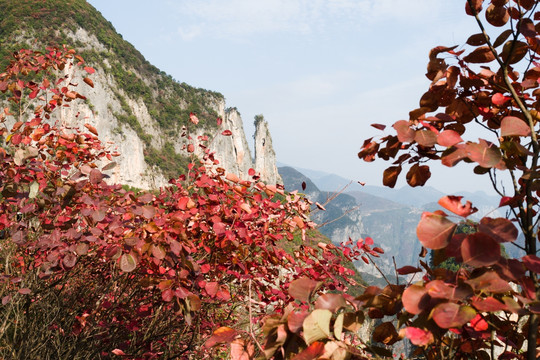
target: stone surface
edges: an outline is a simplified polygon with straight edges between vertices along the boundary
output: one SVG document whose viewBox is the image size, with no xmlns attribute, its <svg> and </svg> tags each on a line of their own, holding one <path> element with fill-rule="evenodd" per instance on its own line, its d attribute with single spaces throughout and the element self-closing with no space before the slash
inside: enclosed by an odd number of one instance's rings
<svg viewBox="0 0 540 360">
<path fill-rule="evenodd" d="M 156 119 L 152 117 L 141 98 L 132 98 L 122 90 L 109 69 L 111 59 L 103 62 L 105 69 L 95 65 L 96 72 L 91 76 L 95 87 L 91 88 L 83 83 L 84 70 L 76 74 L 66 67 L 65 72 L 70 82 L 80 84 L 76 90 L 87 97 L 88 101 L 74 101 L 69 108 L 64 108 L 50 121 L 82 129 L 85 123 L 92 125 L 97 129 L 101 140 L 108 145 L 110 149 L 118 151 L 121 155 L 115 159 L 118 165 L 108 172 L 111 182 L 124 184 L 143 189 L 157 188 L 166 185 L 168 181 L 157 167 L 145 161 L 145 143 L 129 125 L 119 122 L 115 114 L 126 114 L 122 107 L 121 98 L 125 99 L 126 103 L 146 134 L 151 136 L 151 145 L 159 150 L 168 142 L 173 144 L 175 151 L 181 155 L 187 140 L 180 136 L 181 129 L 173 131 L 160 127 Z M 206 102 L 223 120 L 223 124 L 208 135 L 209 130 L 199 129 L 192 136 L 196 143 L 198 136 L 207 135 L 211 138 L 210 150 L 216 153 L 216 157 L 220 162 L 220 166 L 244 179 L 249 179 L 248 170 L 252 167 L 261 173 L 263 181 L 270 183 L 281 182 L 277 171 L 275 154 L 266 121 L 257 128 L 255 139 L 256 154 L 254 164 L 246 137 L 240 113 L 234 108 L 227 109 L 224 99 L 210 93 L 203 96 Z M 68 34 L 71 38 L 83 44 L 82 49 L 96 49 L 100 51 L 107 51 L 107 47 L 100 43 L 95 36 L 80 28 L 74 33 Z M 149 85 L 153 80 L 144 78 L 135 69 L 127 69 L 136 77 L 142 78 Z M 230 137 L 220 134 L 225 130 L 231 130 Z M 196 146 L 198 153 L 202 152 L 200 147 Z M 187 101 L 182 107 L 188 108 Z"/>
<path fill-rule="evenodd" d="M 260 174 L 262 181 L 273 184 L 282 183 L 282 180 L 278 172 L 276 164 L 276 155 L 272 144 L 272 140 L 269 129 L 268 123 L 261 115 L 257 115 L 255 121 L 255 133 L 254 137 L 255 141 L 255 171 Z"/>
</svg>

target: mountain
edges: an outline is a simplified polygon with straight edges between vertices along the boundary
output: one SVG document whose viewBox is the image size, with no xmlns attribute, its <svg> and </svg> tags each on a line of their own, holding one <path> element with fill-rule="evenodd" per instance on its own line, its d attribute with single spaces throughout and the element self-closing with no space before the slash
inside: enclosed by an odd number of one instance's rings
<svg viewBox="0 0 540 360">
<path fill-rule="evenodd" d="M 279 170 L 283 178 L 285 188 L 290 191 L 297 190 L 307 195 L 311 200 L 324 204 L 326 211 L 321 211 L 315 208 L 313 218 L 317 223 L 324 224 L 319 230 L 336 243 L 345 242 L 350 238 L 354 241 L 368 236 L 374 239 L 375 244 L 385 249 L 385 255 L 378 260 L 379 267 L 387 274 L 394 273 L 394 259 L 398 267 L 417 262 L 421 247 L 416 235 L 416 228 L 423 211 L 445 210 L 436 202 L 446 194 L 431 187 L 393 189 L 374 186 L 362 186 L 338 175 L 313 170 L 280 166 Z M 480 210 L 470 217 L 474 220 L 479 220 L 482 216 L 499 217 L 505 216 L 498 207 L 498 197 L 479 192 L 462 192 L 456 195 L 464 196 L 464 200 L 469 200 Z M 363 278 L 370 283 L 380 281 L 380 276 L 372 266 L 366 266 L 362 261 L 356 264 L 362 273 Z M 518 249 L 514 247 L 507 247 L 507 251 L 514 253 Z M 305 183 L 305 190 L 300 186 Z"/>
<path fill-rule="evenodd" d="M 362 238 L 372 237 L 376 246 L 382 247 L 385 251 L 385 255 L 378 259 L 378 265 L 383 272 L 391 275 L 394 271 L 394 258 L 397 266 L 416 263 L 420 252 L 421 246 L 416 237 L 416 227 L 421 215 L 421 210 L 395 202 L 378 196 L 357 191 L 336 194 L 335 192 L 321 190 L 316 183 L 297 169 L 290 167 L 278 167 L 286 190 L 291 191 L 296 190 L 305 194 L 310 200 L 323 204 L 326 210 L 322 211 L 314 206 L 313 219 L 316 223 L 323 225 L 318 229 L 335 243 L 347 242 L 350 238 L 355 242 Z M 362 274 L 363 278 L 371 284 L 380 283 L 381 277 L 376 268 L 361 261 L 355 264 Z M 307 186 L 302 191 L 302 182 Z"/>
<path fill-rule="evenodd" d="M 12 52 L 21 48 L 42 49 L 48 46 L 59 46 L 64 44 L 75 49 L 96 72 L 92 76 L 94 88 L 85 87 L 80 74 L 75 74 L 66 68 L 63 75 L 67 75 L 72 83 L 80 83 L 78 91 L 87 97 L 86 101 L 72 102 L 70 108 L 65 109 L 50 121 L 63 121 L 66 125 L 79 127 L 86 123 L 92 125 L 98 130 L 101 140 L 115 145 L 121 155 L 117 159 L 118 166 L 109 173 L 113 181 L 141 188 L 155 188 L 166 184 L 168 179 L 185 171 L 188 161 L 182 149 L 186 144 L 185 138 L 180 136 L 186 130 L 194 139 L 197 151 L 202 152 L 198 144 L 199 136 L 206 135 L 213 140 L 209 148 L 215 152 L 221 167 L 247 179 L 249 168 L 255 168 L 262 176 L 262 181 L 280 182 L 267 123 L 263 118 L 256 122 L 256 152 L 254 160 L 249 149 L 240 114 L 235 108 L 227 107 L 224 96 L 219 93 L 198 88 L 177 81 L 148 62 L 143 55 L 117 33 L 112 25 L 94 8 L 84 0 L 0 0 L 0 10 L 2 17 L 0 24 L 0 67 L 6 65 Z M 189 122 L 191 112 L 197 115 L 199 123 L 196 127 Z M 220 135 L 226 129 L 232 131 L 230 136 Z M 224 121 L 220 127 L 217 123 L 217 117 Z"/>
<path fill-rule="evenodd" d="M 397 206 L 396 204 L 422 209 L 431 208 L 430 204 L 435 203 L 442 197 L 446 195 L 456 195 L 463 196 L 464 200 L 468 200 L 472 202 L 474 206 L 479 207 L 479 213 L 483 216 L 491 212 L 493 216 L 505 216 L 496 210 L 500 200 L 498 196 L 494 195 L 489 195 L 482 191 L 471 192 L 467 191 L 462 191 L 458 193 L 448 194 L 441 191 L 430 186 L 415 187 L 404 186 L 398 189 L 379 186 L 368 185 L 364 186 L 353 180 L 338 175 L 316 170 L 294 167 L 296 169 L 307 176 L 321 191 L 336 192 L 340 191 L 355 196 L 361 203 L 364 196 L 364 205 L 368 205 L 369 201 L 369 196 L 386 199 L 392 202 L 387 206 Z M 280 163 L 280 167 L 287 166 Z"/>
<path fill-rule="evenodd" d="M 341 242 L 346 241 L 348 237 L 361 238 L 363 231 L 362 225 L 358 218 L 358 213 L 352 210 L 358 205 L 354 197 L 346 194 L 340 194 L 336 195 L 330 192 L 321 191 L 308 177 L 291 167 L 280 167 L 279 170 L 286 191 L 297 191 L 304 194 L 313 202 L 317 202 L 327 209 L 323 211 L 314 206 L 312 210 L 312 218 L 316 223 L 320 224 L 319 230 L 334 242 Z M 306 189 L 301 189 L 304 182 Z"/>
</svg>

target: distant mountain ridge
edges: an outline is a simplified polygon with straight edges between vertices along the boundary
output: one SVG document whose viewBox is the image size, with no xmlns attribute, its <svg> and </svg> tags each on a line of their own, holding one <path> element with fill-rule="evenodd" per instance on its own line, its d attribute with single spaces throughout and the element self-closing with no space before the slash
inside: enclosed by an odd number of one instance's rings
<svg viewBox="0 0 540 360">
<path fill-rule="evenodd" d="M 316 170 L 294 167 L 292 167 L 308 177 L 321 191 L 335 192 L 345 188 L 344 193 L 354 193 L 358 192 L 386 199 L 395 203 L 420 209 L 431 203 L 435 203 L 442 197 L 446 195 L 456 195 L 463 196 L 465 200 L 471 201 L 475 206 L 485 208 L 485 212 L 496 209 L 499 203 L 499 197 L 493 195 L 489 195 L 482 191 L 471 192 L 469 191 L 461 191 L 458 193 L 449 194 L 441 191 L 430 186 L 417 187 L 415 188 L 406 186 L 396 189 L 380 186 L 367 185 L 363 186 L 357 182 L 338 175 Z M 278 162 L 279 167 L 288 166 Z"/>
<path fill-rule="evenodd" d="M 286 191 L 296 190 L 307 195 L 311 200 L 324 204 L 326 211 L 320 211 L 314 207 L 313 220 L 322 225 L 319 230 L 334 242 L 346 242 L 350 237 L 353 241 L 369 236 L 373 238 L 376 244 L 384 249 L 386 253 L 380 258 L 380 266 L 387 275 L 394 272 L 394 258 L 398 267 L 417 263 L 421 249 L 421 245 L 416 236 L 416 227 L 423 211 L 433 211 L 442 209 L 437 201 L 446 194 L 432 187 L 392 189 L 374 186 L 363 186 L 337 175 L 313 170 L 281 166 L 278 169 L 283 179 Z M 464 192 L 459 194 L 479 208 L 479 212 L 470 218 L 477 219 L 487 214 L 492 217 L 505 216 L 498 207 L 498 198 L 481 192 Z M 372 266 L 366 266 L 362 261 L 356 264 L 366 280 L 366 274 L 381 277 Z M 335 198 L 325 205 L 327 199 Z M 302 182 L 307 186 L 302 190 Z"/>
</svg>

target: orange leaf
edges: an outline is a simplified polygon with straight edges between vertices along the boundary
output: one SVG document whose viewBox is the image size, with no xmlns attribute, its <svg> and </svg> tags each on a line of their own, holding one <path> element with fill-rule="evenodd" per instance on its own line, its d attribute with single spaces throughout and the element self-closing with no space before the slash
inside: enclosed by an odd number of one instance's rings
<svg viewBox="0 0 540 360">
<path fill-rule="evenodd" d="M 97 136 L 98 136 L 98 133 L 95 127 L 89 124 L 84 124 L 85 127 L 92 133 Z"/>
<path fill-rule="evenodd" d="M 472 203 L 468 200 L 464 206 L 461 202 L 462 196 L 458 196 L 448 195 L 450 196 L 445 196 L 438 201 L 439 205 L 452 212 L 459 216 L 466 217 L 478 211 L 478 208 L 472 207 Z"/>
<path fill-rule="evenodd" d="M 221 343 L 231 343 L 235 339 L 237 335 L 237 331 L 228 327 L 220 327 L 214 331 L 211 337 L 205 342 L 204 347 L 209 348 Z"/>
<path fill-rule="evenodd" d="M 92 80 L 87 77 L 86 77 L 82 80 L 91 87 L 94 88 L 94 84 Z"/>
</svg>

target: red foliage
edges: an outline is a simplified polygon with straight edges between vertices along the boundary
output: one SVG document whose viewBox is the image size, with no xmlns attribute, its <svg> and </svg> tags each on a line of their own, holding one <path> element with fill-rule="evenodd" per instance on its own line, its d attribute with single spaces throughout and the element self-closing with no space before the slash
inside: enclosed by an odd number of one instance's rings
<svg viewBox="0 0 540 360">
<path fill-rule="evenodd" d="M 67 78 L 49 82 L 56 69 L 77 67 L 71 62 L 75 52 L 64 49 L 48 49 L 45 54 L 25 50 L 15 53 L 15 59 L 0 78 L 3 90 L 16 105 L 25 101 L 26 96 L 37 101 L 36 109 L 28 121 L 22 116 L 11 130 L 3 129 L 7 145 L 1 152 L 0 177 L 2 200 L 0 204 L 0 231 L 16 246 L 9 269 L 4 269 L 4 305 L 10 302 L 14 292 L 26 296 L 36 309 L 44 298 L 39 293 L 60 285 L 61 294 L 76 294 L 82 290 L 91 297 L 77 298 L 71 315 L 76 321 L 71 329 L 64 326 L 72 320 L 50 324 L 60 332 L 81 339 L 93 336 L 101 345 L 101 351 L 134 358 L 154 358 L 163 354 L 185 353 L 186 357 L 211 349 L 213 344 L 233 341 L 237 330 L 230 329 L 243 317 L 256 322 L 270 307 L 282 307 L 293 300 L 286 287 L 307 276 L 323 288 L 345 290 L 350 271 L 341 265 L 341 251 L 337 246 L 312 247 L 305 243 L 300 251 L 287 253 L 279 243 L 293 239 L 294 232 L 304 235 L 313 225 L 308 219 L 309 201 L 296 194 L 285 194 L 275 186 L 240 180 L 222 169 L 212 170 L 218 163 L 208 151 L 199 164 L 191 163 L 187 175 L 170 181 L 170 186 L 155 191 L 135 193 L 106 182 L 106 171 L 113 167 L 111 152 L 102 145 L 94 125 L 84 124 L 89 133 L 51 123 L 56 110 L 83 96 L 74 90 L 75 85 Z M 149 337 L 149 327 L 158 313 L 169 324 Z M 18 77 L 44 73 L 42 84 L 23 81 Z M 28 288 L 26 279 L 31 274 L 41 279 Z M 250 310 L 231 312 L 239 305 L 243 310 L 248 303 Z M 190 122 L 197 124 L 196 114 L 190 114 Z M 7 108 L 0 120 L 11 116 Z M 87 74 L 93 74 L 93 68 L 85 67 Z M 200 346 L 208 336 L 205 349 Z M 242 357 L 254 352 L 245 350 Z"/>
</svg>

